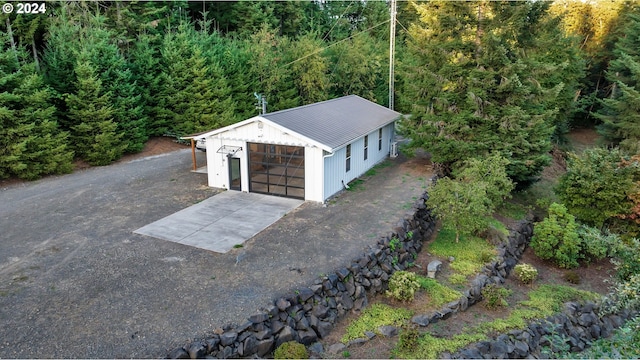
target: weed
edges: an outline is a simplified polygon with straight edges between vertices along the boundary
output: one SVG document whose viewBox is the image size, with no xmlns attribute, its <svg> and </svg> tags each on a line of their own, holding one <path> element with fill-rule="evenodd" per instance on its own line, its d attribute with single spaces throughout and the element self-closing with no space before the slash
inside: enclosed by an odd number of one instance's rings
<svg viewBox="0 0 640 360">
<path fill-rule="evenodd" d="M 370 331 L 377 332 L 377 329 L 381 326 L 388 325 L 399 326 L 413 315 L 413 312 L 407 309 L 401 308 L 393 308 L 384 304 L 376 303 L 362 311 L 361 315 L 359 317 L 349 324 L 344 335 L 341 340 L 345 345 L 348 341 L 365 337 L 365 332 Z"/>
<path fill-rule="evenodd" d="M 349 358 L 351 355 L 349 351 L 348 350 L 344 350 L 342 353 L 342 356 L 345 358 Z"/>
<path fill-rule="evenodd" d="M 386 293 L 387 296 L 392 297 L 400 301 L 413 301 L 415 293 L 420 287 L 420 283 L 417 280 L 418 277 L 415 273 L 406 271 L 395 271 L 389 280 L 389 289 Z"/>
<path fill-rule="evenodd" d="M 236 244 L 232 247 L 235 248 L 243 248 L 243 244 Z"/>
<path fill-rule="evenodd" d="M 290 341 L 282 344 L 275 350 L 274 355 L 274 359 L 308 359 L 309 357 L 306 347 L 302 344 L 298 343 L 294 341 Z"/>
<path fill-rule="evenodd" d="M 398 238 L 394 237 L 390 240 L 389 247 L 392 252 L 395 252 L 399 247 L 400 246 L 400 242 Z"/>
<path fill-rule="evenodd" d="M 351 182 L 348 185 L 347 191 L 360 191 L 364 190 L 364 187 L 361 185 L 365 182 L 361 179 L 356 179 Z"/>
<path fill-rule="evenodd" d="M 517 279 L 524 284 L 532 284 L 538 276 L 538 272 L 536 268 L 529 264 L 522 263 L 517 265 L 516 265 L 514 269 L 514 273 Z"/>
<path fill-rule="evenodd" d="M 409 327 L 405 326 L 400 333 L 398 342 L 396 346 L 400 352 L 405 352 L 409 351 L 417 346 L 419 341 L 420 335 L 419 331 L 413 327 Z"/>
<path fill-rule="evenodd" d="M 482 290 L 482 295 L 485 301 L 484 305 L 489 309 L 496 309 L 499 307 L 507 307 L 508 303 L 505 298 L 509 297 L 512 293 L 512 291 L 503 287 L 500 287 L 494 284 L 486 285 Z"/>
<path fill-rule="evenodd" d="M 456 285 L 463 285 L 467 284 L 467 276 L 457 273 L 455 273 L 450 275 L 449 280 L 450 283 Z"/>
<path fill-rule="evenodd" d="M 412 239 L 413 235 L 413 231 L 409 231 L 408 233 L 407 231 L 406 238 L 408 239 Z"/>
</svg>

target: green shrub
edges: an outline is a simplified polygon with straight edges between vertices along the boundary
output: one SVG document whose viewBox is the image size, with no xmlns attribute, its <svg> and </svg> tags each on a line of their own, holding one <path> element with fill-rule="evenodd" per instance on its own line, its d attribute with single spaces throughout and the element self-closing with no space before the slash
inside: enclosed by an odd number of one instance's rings
<svg viewBox="0 0 640 360">
<path fill-rule="evenodd" d="M 581 241 L 582 253 L 582 257 L 588 260 L 599 260 L 612 255 L 622 242 L 619 236 L 611 233 L 605 230 L 604 232 L 596 228 L 581 224 L 577 231 Z"/>
<path fill-rule="evenodd" d="M 420 336 L 420 332 L 416 329 L 412 327 L 404 327 L 399 336 L 398 342 L 396 348 L 401 352 L 409 352 L 417 347 Z"/>
<path fill-rule="evenodd" d="M 608 309 L 605 309 L 606 312 L 613 313 L 617 312 L 622 309 L 636 309 L 640 308 L 640 273 L 633 275 L 626 281 L 616 283 L 612 293 L 615 301 L 614 303 L 610 305 Z"/>
<path fill-rule="evenodd" d="M 494 284 L 491 284 L 484 287 L 482 291 L 482 296 L 484 297 L 485 301 L 484 305 L 489 309 L 495 309 L 499 307 L 507 307 L 508 305 L 506 298 L 511 295 L 512 291 L 508 289 L 498 286 Z"/>
<path fill-rule="evenodd" d="M 415 273 L 406 271 L 395 271 L 389 280 L 389 289 L 386 293 L 386 295 L 401 301 L 410 301 L 414 300 L 415 292 L 421 287 L 417 280 L 417 276 Z"/>
<path fill-rule="evenodd" d="M 516 278 L 520 281 L 525 284 L 530 284 L 534 282 L 538 276 L 538 272 L 536 268 L 529 264 L 523 263 L 515 266 L 514 271 Z"/>
<path fill-rule="evenodd" d="M 636 239 L 632 239 L 627 243 L 621 243 L 615 250 L 613 262 L 616 266 L 617 276 L 619 279 L 624 281 L 630 279 L 635 274 L 640 274 L 640 252 L 640 240 Z"/>
<path fill-rule="evenodd" d="M 561 204 L 553 203 L 549 208 L 549 213 L 548 217 L 534 227 L 534 233 L 530 244 L 537 256 L 546 260 L 552 260 L 559 266 L 563 268 L 573 268 L 578 266 L 578 260 L 580 256 L 581 242 L 577 232 L 577 227 L 574 216 L 568 213 L 566 207 Z"/>
<path fill-rule="evenodd" d="M 566 281 L 572 284 L 577 285 L 581 283 L 581 279 L 579 275 L 579 274 L 574 271 L 567 271 L 569 272 L 565 273 L 563 277 L 565 281 Z"/>
<path fill-rule="evenodd" d="M 290 341 L 282 344 L 275 350 L 274 355 L 274 359 L 308 359 L 309 357 L 306 347 L 302 344 L 298 343 L 294 341 Z"/>
</svg>

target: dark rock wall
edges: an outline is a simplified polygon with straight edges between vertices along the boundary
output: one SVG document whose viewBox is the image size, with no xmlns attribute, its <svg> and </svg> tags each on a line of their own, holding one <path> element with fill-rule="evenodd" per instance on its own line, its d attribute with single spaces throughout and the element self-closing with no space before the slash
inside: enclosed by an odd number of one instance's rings
<svg viewBox="0 0 640 360">
<path fill-rule="evenodd" d="M 388 235 L 381 238 L 375 246 L 371 246 L 359 258 L 352 260 L 350 264 L 326 276 L 316 279 L 312 285 L 278 298 L 261 313 L 249 314 L 247 319 L 242 325 L 225 327 L 209 338 L 201 341 L 196 341 L 174 349 L 168 354 L 168 358 L 200 358 L 210 356 L 220 358 L 232 358 L 257 356 L 262 357 L 269 354 L 282 343 L 294 340 L 307 346 L 328 335 L 340 318 L 350 311 L 358 312 L 368 304 L 368 295 L 385 292 L 389 278 L 393 272 L 410 267 L 420 251 L 424 240 L 428 239 L 433 233 L 436 221 L 425 205 L 426 192 L 405 214 Z"/>
</svg>

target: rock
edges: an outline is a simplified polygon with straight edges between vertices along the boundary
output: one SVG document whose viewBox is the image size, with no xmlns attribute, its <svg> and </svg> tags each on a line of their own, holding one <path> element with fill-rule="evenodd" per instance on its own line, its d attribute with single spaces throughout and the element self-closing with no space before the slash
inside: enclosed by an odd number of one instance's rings
<svg viewBox="0 0 640 360">
<path fill-rule="evenodd" d="M 467 296 L 464 296 L 459 299 L 459 310 L 462 311 L 466 311 L 468 308 L 469 304 L 469 300 Z"/>
<path fill-rule="evenodd" d="M 280 299 L 276 300 L 276 304 L 277 308 L 281 311 L 284 311 L 291 306 L 291 303 L 289 301 L 284 298 L 278 298 Z"/>
<path fill-rule="evenodd" d="M 342 351 L 346 349 L 346 347 L 344 344 L 340 343 L 335 343 L 337 344 L 333 344 L 328 347 L 327 352 L 331 354 L 337 354 Z"/>
<path fill-rule="evenodd" d="M 507 344 L 501 341 L 496 341 L 491 344 L 490 353 L 489 351 L 490 358 L 495 359 L 503 359 L 508 358 L 508 353 Z"/>
<path fill-rule="evenodd" d="M 258 357 L 262 358 L 266 355 L 270 353 L 273 349 L 274 341 L 273 337 L 257 342 L 257 353 Z"/>
<path fill-rule="evenodd" d="M 421 314 L 423 315 L 417 315 L 413 317 L 412 316 L 411 322 L 423 327 L 424 327 L 428 326 L 430 318 L 430 316 L 425 314 Z"/>
<path fill-rule="evenodd" d="M 329 309 L 329 308 L 325 306 L 318 304 L 320 305 L 315 306 L 313 310 L 312 309 L 312 314 L 318 318 L 321 319 L 325 318 Z"/>
<path fill-rule="evenodd" d="M 529 348 L 528 344 L 522 341 L 516 341 L 514 345 L 515 347 L 514 352 L 519 358 L 523 358 L 527 356 L 529 353 Z"/>
<path fill-rule="evenodd" d="M 332 329 L 333 329 L 333 325 L 329 322 L 323 321 L 319 321 L 317 326 L 318 327 L 313 329 L 316 331 L 320 338 L 324 338 L 329 335 Z"/>
<path fill-rule="evenodd" d="M 429 263 L 427 267 L 427 274 L 429 278 L 435 278 L 437 274 L 441 269 L 442 265 L 442 262 L 438 260 L 434 260 Z"/>
<path fill-rule="evenodd" d="M 169 353 L 167 357 L 170 359 L 190 359 L 190 355 L 189 354 L 184 348 L 180 347 L 174 349 Z"/>
<path fill-rule="evenodd" d="M 591 335 L 594 339 L 599 339 L 601 336 L 601 327 L 596 324 L 595 324 L 590 327 L 589 331 Z"/>
<path fill-rule="evenodd" d="M 438 312 L 442 315 L 440 316 L 442 320 L 445 320 L 451 317 L 451 315 L 455 312 L 451 309 L 449 308 L 445 308 Z"/>
<path fill-rule="evenodd" d="M 298 331 L 299 342 L 305 345 L 309 345 L 317 341 L 318 340 L 318 336 L 317 335 L 313 330 L 309 329 L 309 330 Z"/>
<path fill-rule="evenodd" d="M 205 341 L 207 348 L 207 353 L 210 353 L 214 351 L 215 349 L 217 352 L 217 347 L 219 343 L 219 338 L 217 337 L 212 337 L 214 338 L 209 338 L 205 340 Z"/>
<path fill-rule="evenodd" d="M 202 358 L 206 355 L 207 351 L 206 345 L 204 343 L 197 341 L 199 342 L 194 342 L 189 345 L 187 351 L 191 359 L 197 359 Z"/>
<path fill-rule="evenodd" d="M 451 256 L 450 255 L 448 259 L 450 263 L 451 262 L 454 262 L 455 261 L 455 257 Z"/>
<path fill-rule="evenodd" d="M 349 276 L 350 272 L 347 268 L 340 268 L 340 269 L 336 271 L 336 275 L 337 275 L 339 280 L 342 281 L 348 276 Z"/>
<path fill-rule="evenodd" d="M 238 333 L 237 333 L 233 331 L 229 331 L 224 333 L 220 335 L 220 342 L 222 346 L 228 346 L 234 343 L 238 336 Z"/>
<path fill-rule="evenodd" d="M 591 325 L 597 321 L 597 317 L 592 313 L 582 313 L 578 319 L 578 323 L 583 327 L 587 327 Z"/>
<path fill-rule="evenodd" d="M 246 338 L 243 344 L 243 352 L 239 354 L 241 355 L 239 356 L 246 357 L 257 353 L 258 349 L 258 342 L 255 336 L 248 336 L 250 337 Z"/>
<path fill-rule="evenodd" d="M 370 331 L 366 331 L 364 332 L 365 336 L 367 336 L 368 339 L 372 339 L 377 335 L 374 332 Z"/>
<path fill-rule="evenodd" d="M 316 342 L 314 343 L 308 347 L 308 351 L 311 353 L 315 354 L 320 355 L 324 353 L 324 348 L 321 342 Z"/>
<path fill-rule="evenodd" d="M 297 333 L 296 332 L 293 328 L 289 326 L 285 326 L 276 336 L 276 348 L 282 344 L 286 342 L 296 340 Z"/>
<path fill-rule="evenodd" d="M 351 298 L 348 293 L 344 293 L 342 296 L 341 302 L 345 310 L 349 310 L 353 308 L 354 304 L 353 300 Z"/>
<path fill-rule="evenodd" d="M 359 346 L 369 341 L 365 338 L 357 338 L 348 342 L 347 347 L 354 346 Z"/>
<path fill-rule="evenodd" d="M 367 306 L 368 302 L 367 297 L 359 297 L 361 298 L 356 298 L 358 299 L 354 301 L 353 310 L 354 311 L 358 312 L 362 310 L 363 308 Z"/>
<path fill-rule="evenodd" d="M 269 320 L 269 314 L 259 313 L 261 314 L 256 314 L 249 316 L 249 321 L 250 321 L 255 324 L 258 324 L 265 321 Z"/>
<path fill-rule="evenodd" d="M 280 321 L 278 320 L 272 320 L 271 323 L 271 331 L 275 334 L 276 334 L 283 329 L 285 325 Z"/>
<path fill-rule="evenodd" d="M 382 335 L 386 337 L 392 337 L 397 335 L 398 334 L 398 330 L 396 327 L 388 325 L 384 325 L 386 326 L 380 326 L 378 329 L 378 330 L 381 334 Z"/>
<path fill-rule="evenodd" d="M 473 347 L 471 348 L 460 351 L 459 356 L 464 359 L 483 359 L 483 357 L 480 351 L 476 348 Z"/>
<path fill-rule="evenodd" d="M 304 288 L 300 290 L 298 295 L 300 299 L 301 302 L 305 302 L 312 297 L 313 297 L 314 293 L 314 291 L 308 288 Z"/>
<path fill-rule="evenodd" d="M 255 335 L 256 339 L 259 340 L 263 340 L 272 336 L 272 334 L 271 330 L 267 328 L 267 329 L 260 331 L 256 332 Z"/>
</svg>

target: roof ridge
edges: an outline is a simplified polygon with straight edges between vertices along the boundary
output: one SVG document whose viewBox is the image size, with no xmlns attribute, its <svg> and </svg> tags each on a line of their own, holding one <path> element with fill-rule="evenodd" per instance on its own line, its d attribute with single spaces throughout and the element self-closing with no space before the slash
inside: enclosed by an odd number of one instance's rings
<svg viewBox="0 0 640 360">
<path fill-rule="evenodd" d="M 277 111 L 259 115 L 265 118 L 267 118 L 267 116 L 272 115 L 283 113 L 290 111 L 297 110 L 304 108 L 320 105 L 338 100 L 340 100 L 352 97 L 357 97 L 361 99 L 364 99 L 354 94 L 350 94 L 352 95 L 348 95 L 332 99 L 326 100 L 319 102 L 303 105 L 296 107 Z"/>
</svg>

